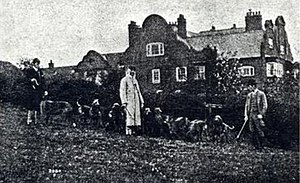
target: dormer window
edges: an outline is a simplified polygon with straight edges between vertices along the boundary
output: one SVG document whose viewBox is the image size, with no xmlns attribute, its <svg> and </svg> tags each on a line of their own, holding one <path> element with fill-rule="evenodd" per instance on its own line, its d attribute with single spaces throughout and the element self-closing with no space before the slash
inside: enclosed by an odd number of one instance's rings
<svg viewBox="0 0 300 183">
<path fill-rule="evenodd" d="M 273 49 L 273 39 L 272 38 L 268 38 L 268 42 L 270 50 L 271 49 Z"/>
<path fill-rule="evenodd" d="M 149 57 L 159 56 L 164 55 L 164 44 L 160 42 L 153 42 L 155 43 L 151 43 L 147 44 L 146 49 L 146 56 Z"/>
</svg>

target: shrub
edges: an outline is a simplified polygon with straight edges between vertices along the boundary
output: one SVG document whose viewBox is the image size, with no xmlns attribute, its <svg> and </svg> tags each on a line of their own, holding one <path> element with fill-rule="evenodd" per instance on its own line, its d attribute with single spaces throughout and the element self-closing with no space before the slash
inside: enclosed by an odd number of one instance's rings
<svg viewBox="0 0 300 183">
<path fill-rule="evenodd" d="M 119 80 L 115 74 L 111 72 L 108 77 L 101 86 L 95 84 L 95 82 L 89 81 L 82 79 L 54 79 L 47 81 L 49 97 L 48 98 L 52 100 L 64 100 L 69 102 L 73 105 L 76 105 L 76 101 L 80 98 L 85 100 L 87 105 L 91 104 L 94 99 L 99 99 L 102 106 L 109 107 L 114 103 L 119 101 Z"/>
<path fill-rule="evenodd" d="M 286 149 L 290 148 L 294 148 L 294 145 L 299 143 L 299 80 L 294 78 L 290 75 L 286 74 L 288 75 L 283 79 L 278 79 L 274 78 L 274 82 L 273 82 L 266 87 L 266 92 L 268 100 L 269 107 L 267 113 L 266 121 L 269 128 L 268 138 L 274 145 L 279 146 Z"/>
<path fill-rule="evenodd" d="M 27 92 L 26 84 L 26 80 L 24 75 L 20 69 L 10 63 L 6 62 L 0 62 L 0 98 L 2 101 L 14 103 L 15 104 L 24 105 L 25 101 L 25 96 Z"/>
</svg>

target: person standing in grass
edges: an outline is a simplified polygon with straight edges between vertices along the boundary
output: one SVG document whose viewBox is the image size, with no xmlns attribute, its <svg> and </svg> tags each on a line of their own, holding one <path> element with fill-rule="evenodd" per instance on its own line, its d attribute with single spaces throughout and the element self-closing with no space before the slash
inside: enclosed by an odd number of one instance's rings
<svg viewBox="0 0 300 183">
<path fill-rule="evenodd" d="M 131 66 L 129 66 L 126 72 L 126 76 L 121 79 L 120 86 L 120 96 L 121 102 L 126 112 L 126 135 L 132 135 L 133 133 L 141 130 L 141 108 L 143 108 L 144 102 L 139 86 L 138 82 L 136 78 L 136 71 L 135 67 Z"/>
<path fill-rule="evenodd" d="M 27 115 L 27 124 L 34 122 L 36 123 L 38 119 L 38 114 L 40 110 L 40 104 L 44 95 L 47 95 L 47 91 L 45 91 L 45 82 L 43 73 L 40 68 L 40 61 L 38 58 L 34 58 L 31 64 L 25 68 L 25 74 L 28 80 L 28 85 L 29 93 L 27 103 L 28 114 Z"/>
<path fill-rule="evenodd" d="M 257 84 L 255 80 L 251 78 L 248 82 L 248 88 L 250 92 L 247 96 L 245 106 L 244 116 L 245 116 L 244 120 L 249 122 L 249 127 L 251 134 L 252 138 L 252 142 L 256 149 L 261 150 L 263 147 L 264 132 L 263 129 L 265 126 L 263 119 L 267 110 L 267 99 L 265 93 L 257 88 Z"/>
</svg>

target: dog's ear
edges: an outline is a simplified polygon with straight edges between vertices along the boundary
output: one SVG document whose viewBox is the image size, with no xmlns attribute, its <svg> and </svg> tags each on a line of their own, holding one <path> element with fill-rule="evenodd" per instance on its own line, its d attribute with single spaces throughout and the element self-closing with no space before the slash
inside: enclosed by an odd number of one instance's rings
<svg viewBox="0 0 300 183">
<path fill-rule="evenodd" d="M 78 100 L 77 99 L 76 104 L 79 108 L 81 106 Z"/>
<path fill-rule="evenodd" d="M 92 105 L 100 105 L 99 99 L 94 99 L 94 102 L 93 100 Z"/>
<path fill-rule="evenodd" d="M 214 118 L 214 121 L 219 121 L 221 124 L 223 121 L 223 120 L 220 115 L 216 115 Z"/>
</svg>

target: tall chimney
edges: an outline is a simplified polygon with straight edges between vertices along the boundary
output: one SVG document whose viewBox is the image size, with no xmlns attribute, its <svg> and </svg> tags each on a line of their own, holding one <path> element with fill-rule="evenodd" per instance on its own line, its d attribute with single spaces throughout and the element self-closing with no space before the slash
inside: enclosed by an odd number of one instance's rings
<svg viewBox="0 0 300 183">
<path fill-rule="evenodd" d="M 183 38 L 186 38 L 187 37 L 186 24 L 186 18 L 185 20 L 184 15 L 180 14 L 178 20 L 177 18 L 178 26 L 178 35 Z"/>
<path fill-rule="evenodd" d="M 138 28 L 140 27 L 136 25 L 136 22 L 132 21 L 131 21 L 129 25 L 128 23 L 129 39 L 129 46 L 134 46 L 136 43 L 139 37 L 140 32 L 141 28 Z"/>
<path fill-rule="evenodd" d="M 260 13 L 260 11 L 256 12 L 252 12 L 251 9 L 250 9 L 248 13 L 247 13 L 245 18 L 246 26 L 246 31 L 258 30 L 262 30 L 262 17 Z"/>
<path fill-rule="evenodd" d="M 50 62 L 48 64 L 49 68 L 52 69 L 54 68 L 54 64 L 51 59 Z"/>
</svg>

